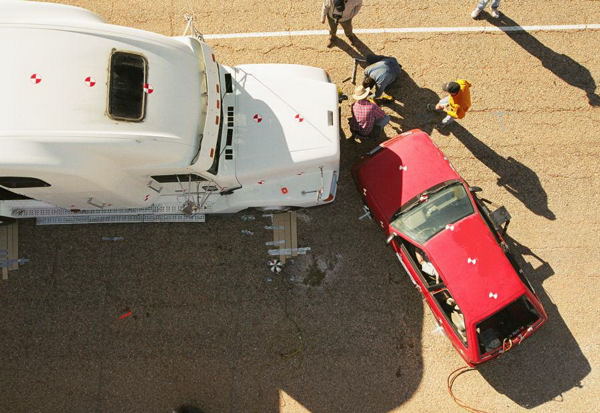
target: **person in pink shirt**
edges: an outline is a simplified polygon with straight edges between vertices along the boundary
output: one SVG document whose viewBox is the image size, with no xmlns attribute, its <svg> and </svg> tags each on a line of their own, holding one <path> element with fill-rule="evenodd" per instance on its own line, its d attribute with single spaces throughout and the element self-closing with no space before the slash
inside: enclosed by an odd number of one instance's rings
<svg viewBox="0 0 600 413">
<path fill-rule="evenodd" d="M 362 138 L 377 137 L 379 133 L 390 120 L 390 116 L 386 114 L 379 106 L 368 99 L 371 94 L 371 89 L 360 85 L 355 88 L 353 97 L 356 101 L 352 106 L 352 117 L 350 121 L 350 130 L 359 136 L 354 140 L 360 143 Z"/>
</svg>

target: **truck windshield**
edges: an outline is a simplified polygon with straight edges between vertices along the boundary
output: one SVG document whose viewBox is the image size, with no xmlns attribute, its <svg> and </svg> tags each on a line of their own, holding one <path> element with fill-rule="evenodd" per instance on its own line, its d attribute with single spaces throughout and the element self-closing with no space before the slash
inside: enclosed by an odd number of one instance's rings
<svg viewBox="0 0 600 413">
<path fill-rule="evenodd" d="M 448 225 L 474 213 L 474 208 L 463 185 L 457 181 L 433 192 L 424 192 L 419 198 L 417 203 L 412 207 L 396 215 L 396 217 L 391 223 L 392 227 L 417 242 L 423 244 Z"/>
<path fill-rule="evenodd" d="M 513 338 L 524 331 L 539 319 L 539 315 L 531 303 L 525 296 L 521 296 L 516 300 L 488 318 L 477 324 L 476 328 L 479 344 L 480 354 L 484 354 L 497 349 L 503 345 L 504 341 Z"/>
</svg>

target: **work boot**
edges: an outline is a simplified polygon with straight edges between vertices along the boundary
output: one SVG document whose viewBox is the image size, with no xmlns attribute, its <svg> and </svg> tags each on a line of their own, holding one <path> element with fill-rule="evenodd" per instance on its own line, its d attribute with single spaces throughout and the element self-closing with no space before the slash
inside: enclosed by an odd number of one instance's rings
<svg viewBox="0 0 600 413">
<path fill-rule="evenodd" d="M 394 99 L 393 97 L 385 93 L 381 93 L 383 94 L 378 98 L 382 100 L 393 101 Z"/>
</svg>

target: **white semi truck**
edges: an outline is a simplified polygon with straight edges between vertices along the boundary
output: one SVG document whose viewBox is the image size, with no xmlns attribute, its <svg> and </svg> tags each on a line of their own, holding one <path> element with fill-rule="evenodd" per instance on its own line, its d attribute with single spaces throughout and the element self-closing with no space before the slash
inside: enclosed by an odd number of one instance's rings
<svg viewBox="0 0 600 413">
<path fill-rule="evenodd" d="M 339 168 L 339 124 L 337 88 L 323 69 L 298 65 L 263 64 L 229 67 L 218 63 L 211 48 L 197 36 L 167 37 L 159 34 L 108 24 L 88 10 L 62 5 L 10 0 L 0 3 L 0 223 L 20 218 L 37 218 L 40 224 L 111 222 L 180 221 L 202 221 L 207 213 L 232 213 L 251 207 L 269 210 L 316 206 L 334 201 Z"/>
</svg>

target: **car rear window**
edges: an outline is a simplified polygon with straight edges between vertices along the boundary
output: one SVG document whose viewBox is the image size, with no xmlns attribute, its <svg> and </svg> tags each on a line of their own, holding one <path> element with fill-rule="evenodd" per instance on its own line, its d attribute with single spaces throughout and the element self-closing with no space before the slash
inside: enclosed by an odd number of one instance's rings
<svg viewBox="0 0 600 413">
<path fill-rule="evenodd" d="M 145 101 L 144 84 L 146 83 L 147 71 L 147 61 L 143 56 L 128 52 L 114 51 L 111 56 L 110 61 L 108 112 L 110 117 L 115 119 L 133 121 L 141 121 L 145 115 Z"/>
<path fill-rule="evenodd" d="M 516 336 L 538 320 L 540 316 L 526 296 L 522 296 L 499 311 L 478 324 L 476 329 L 478 337 L 480 353 L 484 354 L 494 350 L 502 346 L 504 341 L 512 338 Z"/>
</svg>

